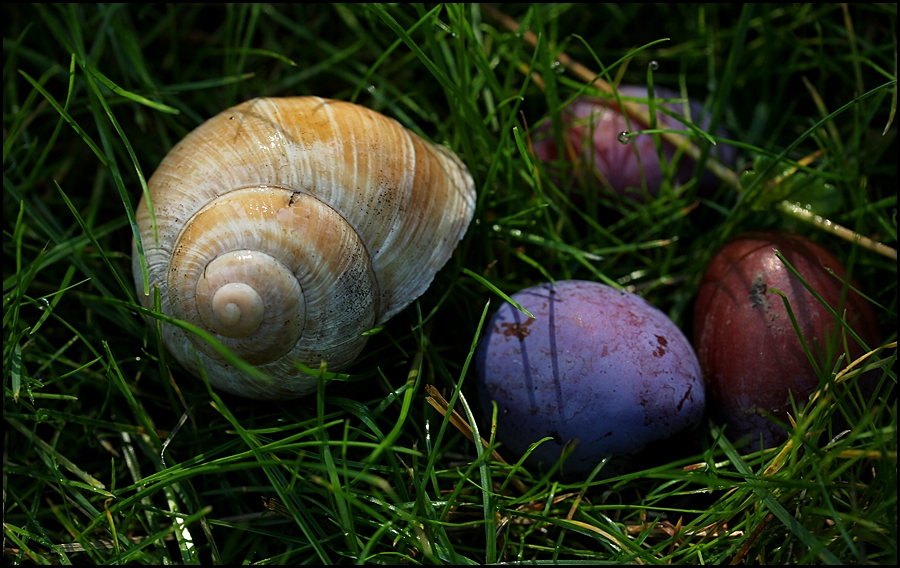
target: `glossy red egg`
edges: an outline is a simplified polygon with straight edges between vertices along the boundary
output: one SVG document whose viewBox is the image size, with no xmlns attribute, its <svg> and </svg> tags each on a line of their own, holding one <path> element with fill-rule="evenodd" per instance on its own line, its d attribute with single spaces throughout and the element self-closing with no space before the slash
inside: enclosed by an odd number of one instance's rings
<svg viewBox="0 0 900 568">
<path fill-rule="evenodd" d="M 732 441 L 750 435 L 750 447 L 757 447 L 760 434 L 767 448 L 786 440 L 786 431 L 761 414 L 762 409 L 788 424 L 787 414 L 791 409 L 790 392 L 801 409 L 821 381 L 805 353 L 781 297 L 773 289 L 779 290 L 785 294 L 805 340 L 820 367 L 830 372 L 837 358 L 844 350 L 840 337 L 841 327 L 829 312 L 802 284 L 775 255 L 776 248 L 830 306 L 840 313 L 845 309 L 847 322 L 872 349 L 880 343 L 879 325 L 872 306 L 860 295 L 848 289 L 844 301 L 842 296 L 846 274 L 844 266 L 827 250 L 804 237 L 782 232 L 746 233 L 723 247 L 712 260 L 702 279 L 695 309 L 694 343 L 704 377 L 712 416 L 727 424 L 726 434 Z M 855 359 L 866 351 L 848 335 L 850 358 Z M 827 357 L 829 344 L 832 355 Z"/>
</svg>

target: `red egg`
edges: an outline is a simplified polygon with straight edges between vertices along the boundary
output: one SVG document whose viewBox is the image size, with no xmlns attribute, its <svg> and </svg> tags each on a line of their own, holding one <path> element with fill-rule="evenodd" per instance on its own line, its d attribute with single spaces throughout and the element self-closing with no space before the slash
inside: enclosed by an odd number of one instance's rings
<svg viewBox="0 0 900 568">
<path fill-rule="evenodd" d="M 806 343 L 820 367 L 830 373 L 838 356 L 844 352 L 840 326 L 829 312 L 802 284 L 775 255 L 776 248 L 830 306 L 840 313 L 846 309 L 846 321 L 871 349 L 880 343 L 879 326 L 872 306 L 860 295 L 848 289 L 845 300 L 841 300 L 846 275 L 845 268 L 831 253 L 806 238 L 782 232 L 746 233 L 723 247 L 712 260 L 701 281 L 694 317 L 694 343 L 705 381 L 711 414 L 727 425 L 726 433 L 731 441 L 750 435 L 750 447 L 755 447 L 761 434 L 765 445 L 771 447 L 786 439 L 786 431 L 761 414 L 763 409 L 787 424 L 791 393 L 799 409 L 821 382 L 804 351 L 781 297 L 772 290 L 780 290 L 786 296 Z M 847 335 L 851 360 L 864 354 L 864 348 Z M 827 356 L 829 345 L 832 355 Z"/>
</svg>

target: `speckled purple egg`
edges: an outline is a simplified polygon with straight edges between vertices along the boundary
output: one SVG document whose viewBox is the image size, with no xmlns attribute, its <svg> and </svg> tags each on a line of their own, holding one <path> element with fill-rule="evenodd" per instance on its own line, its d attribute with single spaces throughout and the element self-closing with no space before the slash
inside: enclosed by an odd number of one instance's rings
<svg viewBox="0 0 900 568">
<path fill-rule="evenodd" d="M 606 456 L 615 455 L 603 471 L 604 476 L 621 472 L 629 459 L 653 442 L 662 440 L 700 422 L 706 405 L 699 363 L 691 345 L 675 324 L 662 312 L 638 296 L 594 282 L 571 280 L 537 286 L 516 293 L 512 298 L 536 316 L 530 318 L 506 302 L 493 316 L 477 349 L 476 358 L 481 405 L 484 416 L 491 417 L 491 400 L 498 404 L 497 438 L 511 455 L 522 456 L 529 445 L 547 436 L 552 438 L 533 451 L 527 463 L 546 470 L 558 461 L 567 440 L 578 439 L 578 445 L 563 467 L 566 475 L 586 475 Z"/>
<path fill-rule="evenodd" d="M 553 134 L 551 122 L 547 121 L 533 133 L 533 148 L 536 156 L 544 162 L 553 162 L 563 156 L 575 172 L 592 173 L 599 183 L 620 194 L 640 198 L 642 194 L 642 172 L 649 196 L 657 195 L 663 179 L 658 153 L 652 135 L 641 135 L 634 137 L 634 143 L 621 144 L 618 137 L 622 131 L 648 130 L 649 126 L 632 118 L 629 127 L 614 98 L 577 97 L 561 114 L 567 147 L 560 151 Z M 736 160 L 736 149 L 728 144 L 720 143 L 713 147 L 711 155 L 731 167 Z M 675 182 L 683 184 L 692 178 L 695 162 L 683 155 L 673 178 Z M 619 89 L 620 96 L 642 99 L 647 99 L 648 91 L 646 86 L 621 85 Z M 689 106 L 693 122 L 704 129 L 708 127 L 709 117 L 702 113 L 702 105 L 691 100 Z M 673 118 L 658 111 L 657 118 L 659 128 L 687 130 L 686 126 Z M 718 179 L 709 172 L 704 172 L 699 182 L 701 189 L 708 191 L 718 186 Z M 655 97 L 662 99 L 679 99 L 682 95 L 669 89 L 655 88 Z M 674 159 L 676 148 L 667 142 L 663 142 L 662 147 L 667 162 Z M 681 103 L 661 103 L 668 110 L 683 116 L 685 106 Z M 724 128 L 719 128 L 715 135 L 722 138 L 731 137 Z M 555 177 L 574 171 L 555 172 L 548 165 Z"/>
</svg>

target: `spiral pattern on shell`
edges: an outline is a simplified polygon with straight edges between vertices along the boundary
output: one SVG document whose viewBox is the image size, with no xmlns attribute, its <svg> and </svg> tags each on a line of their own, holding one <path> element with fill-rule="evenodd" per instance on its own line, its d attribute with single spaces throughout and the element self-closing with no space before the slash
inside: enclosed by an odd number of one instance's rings
<svg viewBox="0 0 900 568">
<path fill-rule="evenodd" d="M 316 380 L 298 371 L 295 361 L 315 368 L 324 360 L 331 371 L 347 367 L 361 351 L 366 340 L 362 333 L 387 321 L 423 293 L 463 236 L 473 214 L 475 202 L 474 182 L 464 164 L 449 150 L 423 140 L 391 119 L 359 105 L 313 97 L 254 99 L 227 110 L 199 126 L 172 149 L 148 182 L 156 226 L 155 236 L 146 202 L 143 198 L 136 213 L 148 268 L 151 296 L 144 296 L 138 253 L 133 256 L 135 282 L 144 307 L 153 308 L 153 287 L 159 286 L 162 312 L 208 331 L 234 353 L 275 380 L 264 384 L 235 369 L 206 341 L 175 326 L 163 324 L 163 342 L 183 365 L 198 375 L 197 354 L 213 386 L 233 393 L 266 400 L 294 398 L 315 390 Z"/>
</svg>

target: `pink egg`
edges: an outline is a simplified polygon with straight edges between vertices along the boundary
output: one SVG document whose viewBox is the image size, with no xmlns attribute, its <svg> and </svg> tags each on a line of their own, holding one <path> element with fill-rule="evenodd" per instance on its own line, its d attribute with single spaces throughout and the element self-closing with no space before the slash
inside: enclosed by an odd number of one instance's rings
<svg viewBox="0 0 900 568">
<path fill-rule="evenodd" d="M 552 124 L 548 119 L 532 135 L 534 154 L 549 165 L 555 178 L 565 179 L 562 174 L 577 172 L 592 172 L 598 183 L 620 194 L 638 198 L 642 195 L 642 173 L 650 196 L 658 195 L 663 179 L 658 153 L 651 134 L 633 136 L 627 143 L 620 142 L 620 133 L 648 129 L 649 125 L 630 119 L 630 126 L 613 98 L 583 97 L 576 98 L 561 114 L 564 128 L 566 148 L 561 152 L 553 135 Z M 695 162 L 682 154 L 673 179 L 678 184 L 686 183 L 692 178 Z M 734 147 L 720 143 L 710 153 L 729 167 L 735 163 L 736 152 Z M 685 124 L 657 111 L 657 128 L 687 130 Z M 620 96 L 646 99 L 648 95 L 647 87 L 638 86 L 619 86 Z M 691 120 L 702 128 L 708 126 L 708 117 L 702 115 L 702 105 L 690 100 Z M 709 172 L 705 172 L 699 181 L 702 190 L 711 190 L 718 186 L 718 180 Z M 677 92 L 657 87 L 654 97 L 666 99 L 682 98 Z M 675 157 L 675 147 L 663 140 L 663 152 L 668 163 Z M 663 103 L 664 107 L 683 116 L 684 107 L 683 103 Z M 554 171 L 552 164 L 562 156 L 568 163 L 563 171 Z M 715 136 L 728 139 L 729 133 L 720 126 Z"/>
</svg>

